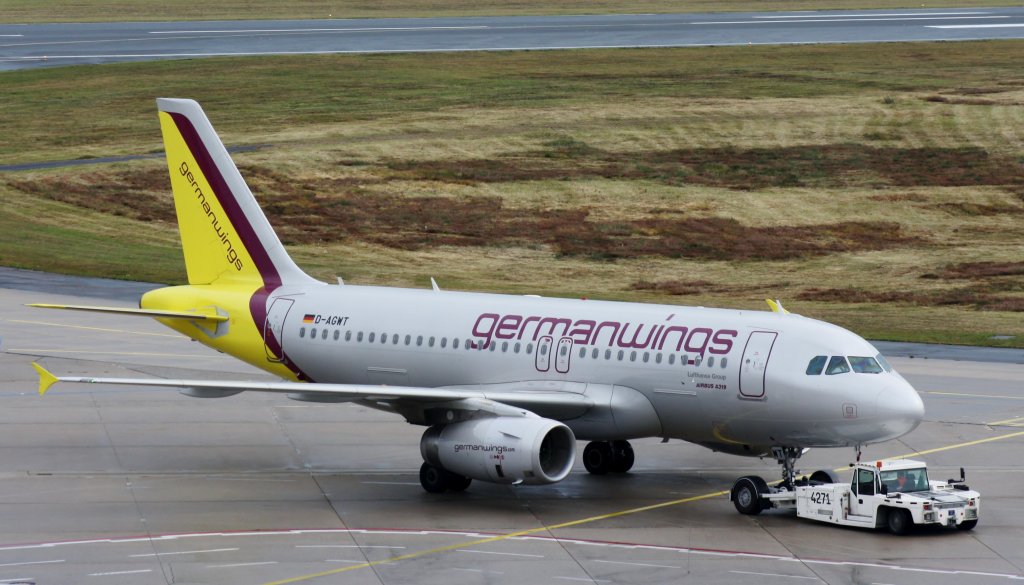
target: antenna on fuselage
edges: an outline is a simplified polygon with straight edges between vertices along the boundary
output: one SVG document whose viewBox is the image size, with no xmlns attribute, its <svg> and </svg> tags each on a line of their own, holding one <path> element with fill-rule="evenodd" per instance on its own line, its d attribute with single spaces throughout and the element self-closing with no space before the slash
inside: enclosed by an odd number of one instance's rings
<svg viewBox="0 0 1024 585">
<path fill-rule="evenodd" d="M 431 276 L 430 280 L 432 288 L 433 291 L 438 292 L 441 290 L 438 285 L 433 276 L 432 278 Z"/>
</svg>

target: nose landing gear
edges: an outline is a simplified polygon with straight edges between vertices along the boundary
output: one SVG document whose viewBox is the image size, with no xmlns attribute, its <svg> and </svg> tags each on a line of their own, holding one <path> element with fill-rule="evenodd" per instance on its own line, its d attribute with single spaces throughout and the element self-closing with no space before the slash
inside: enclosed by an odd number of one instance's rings
<svg viewBox="0 0 1024 585">
<path fill-rule="evenodd" d="M 632 468 L 635 458 L 633 450 L 629 442 L 624 440 L 614 441 L 595 441 L 588 443 L 583 452 L 583 463 L 589 473 L 597 475 L 604 475 L 608 473 L 626 473 Z"/>
</svg>

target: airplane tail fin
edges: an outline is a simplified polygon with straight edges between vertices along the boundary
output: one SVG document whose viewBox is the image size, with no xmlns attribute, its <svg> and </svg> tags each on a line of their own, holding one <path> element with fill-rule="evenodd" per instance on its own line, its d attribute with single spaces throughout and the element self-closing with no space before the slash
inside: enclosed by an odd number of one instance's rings
<svg viewBox="0 0 1024 585">
<path fill-rule="evenodd" d="M 218 282 L 259 282 L 271 289 L 282 285 L 316 282 L 302 271 L 290 258 L 199 104 L 193 100 L 160 98 L 157 102 L 189 284 L 200 285 Z"/>
</svg>

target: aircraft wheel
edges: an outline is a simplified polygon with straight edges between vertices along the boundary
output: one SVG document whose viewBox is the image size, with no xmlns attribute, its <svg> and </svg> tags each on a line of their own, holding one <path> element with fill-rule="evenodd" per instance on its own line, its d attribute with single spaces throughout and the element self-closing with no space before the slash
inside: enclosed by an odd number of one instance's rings
<svg viewBox="0 0 1024 585">
<path fill-rule="evenodd" d="M 975 528 L 979 520 L 967 520 L 956 526 L 960 530 L 967 531 L 971 530 Z"/>
<path fill-rule="evenodd" d="M 448 489 L 453 492 L 463 492 L 469 487 L 473 479 L 471 478 L 450 472 L 446 472 L 448 475 Z"/>
<path fill-rule="evenodd" d="M 434 466 L 424 461 L 421 467 L 419 476 L 422 487 L 429 493 L 442 493 L 450 488 L 450 483 L 449 478 L 451 474 L 440 468 Z"/>
<path fill-rule="evenodd" d="M 890 509 L 887 515 L 886 524 L 890 533 L 896 535 L 904 535 L 909 531 L 912 525 L 912 520 L 908 511 L 900 509 Z"/>
<path fill-rule="evenodd" d="M 585 467 L 589 473 L 597 475 L 603 475 L 612 470 L 613 460 L 613 452 L 611 444 L 605 441 L 592 441 L 585 447 L 583 455 L 583 462 Z"/>
<path fill-rule="evenodd" d="M 635 457 L 633 449 L 628 441 L 623 440 L 611 441 L 612 462 L 610 471 L 614 473 L 626 473 L 631 469 L 635 461 Z"/>
<path fill-rule="evenodd" d="M 839 483 L 838 476 L 831 470 L 820 469 L 812 473 L 810 477 L 811 485 L 818 484 L 830 484 Z"/>
<path fill-rule="evenodd" d="M 745 476 L 737 480 L 732 489 L 731 498 L 737 511 L 742 514 L 747 515 L 758 515 L 765 507 L 761 495 L 769 490 L 766 483 L 762 478 L 755 476 Z"/>
</svg>

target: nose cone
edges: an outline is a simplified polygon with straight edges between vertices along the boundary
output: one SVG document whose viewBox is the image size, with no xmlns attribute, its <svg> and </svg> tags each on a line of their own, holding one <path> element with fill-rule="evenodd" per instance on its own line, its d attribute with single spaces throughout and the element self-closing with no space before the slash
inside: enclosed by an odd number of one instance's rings
<svg viewBox="0 0 1024 585">
<path fill-rule="evenodd" d="M 924 405 L 917 391 L 905 380 L 900 379 L 899 381 L 886 387 L 878 396 L 876 401 L 877 415 L 879 420 L 890 435 L 887 439 L 894 439 L 904 435 L 915 429 L 924 418 Z"/>
</svg>

